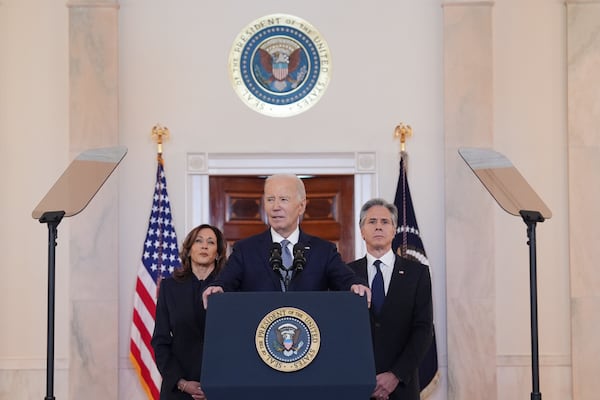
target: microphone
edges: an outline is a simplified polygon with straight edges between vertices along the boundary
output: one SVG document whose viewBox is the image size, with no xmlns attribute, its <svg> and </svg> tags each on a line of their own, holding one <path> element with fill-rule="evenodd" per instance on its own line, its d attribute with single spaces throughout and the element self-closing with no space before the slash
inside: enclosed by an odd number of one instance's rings
<svg viewBox="0 0 600 400">
<path fill-rule="evenodd" d="M 273 242 L 271 247 L 270 254 L 269 263 L 273 270 L 273 271 L 278 272 L 283 266 L 282 258 L 281 253 L 282 249 L 280 244 L 276 242 Z"/>
<path fill-rule="evenodd" d="M 298 272 L 302 271 L 307 262 L 304 254 L 305 246 L 301 243 L 297 243 L 294 245 L 293 252 L 294 258 L 292 264 L 292 269 Z"/>
</svg>

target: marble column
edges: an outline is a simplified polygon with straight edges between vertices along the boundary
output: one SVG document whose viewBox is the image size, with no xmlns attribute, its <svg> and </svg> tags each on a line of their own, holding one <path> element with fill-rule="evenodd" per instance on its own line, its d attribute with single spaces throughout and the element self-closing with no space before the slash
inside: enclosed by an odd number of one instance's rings
<svg viewBox="0 0 600 400">
<path fill-rule="evenodd" d="M 69 398 L 118 399 L 118 168 L 92 200 L 85 210 L 70 220 L 70 305 Z M 68 1 L 69 17 L 69 94 L 70 150 L 72 158 L 85 149 L 114 146 L 119 143 L 118 126 L 118 1 L 100 0 L 88 1 Z"/>
<path fill-rule="evenodd" d="M 448 399 L 485 399 L 492 400 L 497 398 L 495 305 L 494 244 L 494 204 L 491 197 L 460 157 L 457 151 L 461 147 L 491 147 L 493 142 L 493 64 L 492 11 L 493 1 L 443 1 L 444 63 L 444 111 L 446 190 L 445 195 L 446 219 L 446 256 L 448 356 Z"/>
<path fill-rule="evenodd" d="M 600 180 L 598 176 L 600 166 L 600 1 L 596 0 L 567 1 L 568 113 L 569 225 L 570 278 L 571 282 L 572 369 L 573 399 L 597 399 L 600 392 L 600 381 L 597 376 L 600 369 L 600 341 L 597 334 L 600 329 L 600 270 L 597 263 L 600 258 Z"/>
</svg>

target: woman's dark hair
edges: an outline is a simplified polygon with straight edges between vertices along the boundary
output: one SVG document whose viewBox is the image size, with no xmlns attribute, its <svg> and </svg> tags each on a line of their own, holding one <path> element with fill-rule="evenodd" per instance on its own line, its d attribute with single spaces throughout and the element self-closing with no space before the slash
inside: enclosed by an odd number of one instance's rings
<svg viewBox="0 0 600 400">
<path fill-rule="evenodd" d="M 219 273 L 226 261 L 226 252 L 227 244 L 223 234 L 217 227 L 207 224 L 201 224 L 190 231 L 184 240 L 179 254 L 181 263 L 181 267 L 177 268 L 173 273 L 174 278 L 179 280 L 187 278 L 189 276 L 193 273 L 191 263 L 190 251 L 195 241 L 197 235 L 200 230 L 207 228 L 213 231 L 217 240 L 217 256 L 215 262 L 215 267 L 213 273 Z"/>
</svg>

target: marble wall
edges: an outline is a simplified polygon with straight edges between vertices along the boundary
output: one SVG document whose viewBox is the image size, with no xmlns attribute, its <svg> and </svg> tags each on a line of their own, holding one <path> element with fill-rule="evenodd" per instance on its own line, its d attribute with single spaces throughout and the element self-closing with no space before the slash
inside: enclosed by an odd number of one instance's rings
<svg viewBox="0 0 600 400">
<path fill-rule="evenodd" d="M 598 207 L 600 201 L 600 127 L 600 1 L 567 1 L 568 40 L 567 49 L 568 71 L 568 156 L 569 178 L 569 213 L 571 298 L 572 358 L 573 399 L 595 399 L 600 391 L 600 381 L 597 376 L 600 369 L 600 340 L 597 335 L 600 324 L 600 271 L 597 263 L 600 256 L 600 224 L 600 211 Z"/>
<path fill-rule="evenodd" d="M 118 226 L 118 168 L 116 173 L 107 181 L 80 217 L 71 220 L 70 247 L 70 325 L 68 391 L 70 399 L 80 398 L 84 392 L 85 397 L 99 399 L 118 399 L 118 327 L 119 304 L 118 293 L 118 273 L 119 269 L 118 250 L 119 243 Z M 86 149 L 119 145 L 118 116 L 118 1 L 74 1 L 69 3 L 69 32 L 70 54 L 69 62 L 70 90 L 70 141 L 69 146 L 73 157 Z"/>
<path fill-rule="evenodd" d="M 498 305 L 494 293 L 495 272 L 488 256 L 498 250 L 490 225 L 495 221 L 488 196 L 477 182 L 470 182 L 456 155 L 457 146 L 493 147 L 497 133 L 489 129 L 492 119 L 492 52 L 493 7 L 497 1 L 449 1 L 444 3 L 445 101 L 446 161 L 447 193 L 446 197 L 448 340 L 449 398 L 518 398 L 532 392 L 532 361 L 528 355 L 498 355 L 494 340 L 498 331 L 493 313 Z M 599 56 L 599 1 L 567 1 L 568 114 L 569 214 L 569 242 L 571 289 L 571 361 L 559 354 L 540 351 L 539 365 L 541 392 L 546 399 L 594 399 L 600 389 L 595 376 L 600 367 L 600 341 L 594 337 L 599 326 L 598 274 L 593 266 L 596 248 L 594 244 L 599 237 L 595 207 L 600 193 L 597 176 L 599 156 L 598 112 Z"/>
<path fill-rule="evenodd" d="M 475 179 L 458 154 L 459 147 L 491 147 L 493 143 L 492 114 L 493 109 L 492 2 L 467 3 L 463 2 L 445 2 L 444 7 L 444 111 L 446 190 L 446 261 L 448 344 L 448 399 L 497 399 L 495 309 L 493 204 L 491 197 Z"/>
</svg>

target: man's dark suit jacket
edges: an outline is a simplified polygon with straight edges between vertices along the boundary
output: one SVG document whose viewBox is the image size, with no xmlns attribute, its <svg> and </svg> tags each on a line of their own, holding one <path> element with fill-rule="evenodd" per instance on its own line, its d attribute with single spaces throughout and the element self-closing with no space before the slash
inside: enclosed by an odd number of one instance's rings
<svg viewBox="0 0 600 400">
<path fill-rule="evenodd" d="M 390 400 L 416 400 L 420 399 L 418 372 L 418 367 L 432 340 L 433 334 L 433 319 L 431 281 L 428 266 L 396 256 L 395 263 L 389 287 L 380 314 L 375 316 L 374 310 L 370 310 L 371 327 L 376 371 L 377 374 L 389 371 L 393 372 L 400 380 L 396 390 L 389 396 Z M 367 269 L 367 259 L 364 257 L 348 264 L 360 278 L 368 280 Z"/>
<path fill-rule="evenodd" d="M 226 291 L 281 291 L 280 272 L 274 271 L 269 262 L 272 241 L 270 229 L 262 233 L 237 241 L 225 266 L 217 278 L 211 285 L 221 286 Z M 349 290 L 353 284 L 360 284 L 367 285 L 366 280 L 358 278 L 348 266 L 342 261 L 341 257 L 334 244 L 314 236 L 308 235 L 300 231 L 299 242 L 303 244 L 305 248 L 306 265 L 302 271 L 293 273 L 288 289 L 292 291 Z"/>
</svg>

